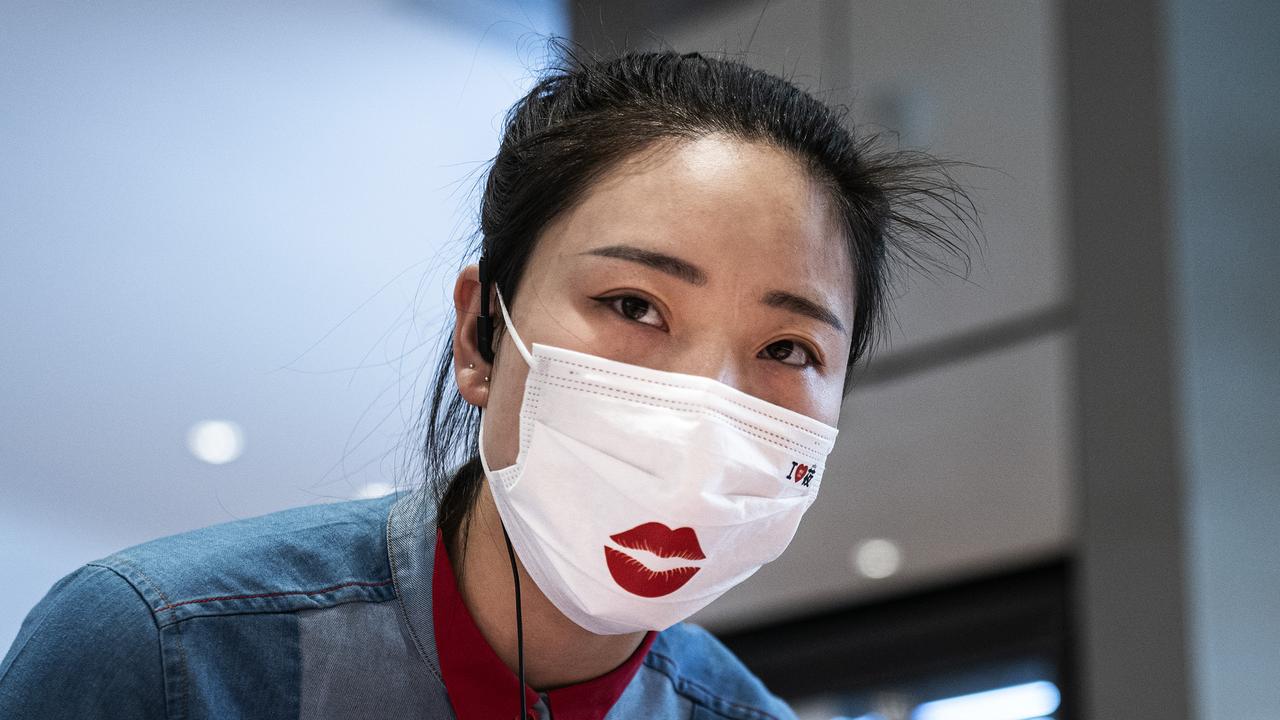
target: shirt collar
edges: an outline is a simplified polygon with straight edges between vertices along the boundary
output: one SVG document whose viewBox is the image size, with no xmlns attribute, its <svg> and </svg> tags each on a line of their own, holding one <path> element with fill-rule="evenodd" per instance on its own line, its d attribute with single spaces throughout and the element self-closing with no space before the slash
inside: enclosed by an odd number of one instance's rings
<svg viewBox="0 0 1280 720">
<path fill-rule="evenodd" d="M 446 689 L 459 720 L 485 720 L 518 716 L 518 678 L 501 660 L 483 637 L 462 599 L 441 533 L 437 531 L 434 555 L 431 604 L 436 648 Z M 525 691 L 530 709 L 545 697 L 556 720 L 602 720 L 621 695 L 638 670 L 657 633 L 649 632 L 635 652 L 622 664 L 610 672 L 593 679 L 549 691 L 542 696 L 526 685 Z"/>
</svg>

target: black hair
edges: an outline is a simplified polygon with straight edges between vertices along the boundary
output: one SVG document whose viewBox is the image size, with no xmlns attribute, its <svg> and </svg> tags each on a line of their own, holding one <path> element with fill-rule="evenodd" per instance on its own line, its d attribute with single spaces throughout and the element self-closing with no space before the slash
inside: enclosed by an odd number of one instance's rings
<svg viewBox="0 0 1280 720">
<path fill-rule="evenodd" d="M 593 182 L 621 161 L 663 140 L 693 139 L 715 133 L 776 147 L 799 159 L 834 200 L 853 264 L 855 311 L 844 394 L 852 389 L 854 365 L 869 351 L 885 319 L 887 290 L 895 259 L 917 267 L 950 269 L 955 258 L 968 270 L 965 240 L 974 238 L 977 219 L 973 204 L 948 170 L 948 164 L 922 152 L 880 149 L 877 136 L 858 137 L 844 122 L 848 108 L 832 108 L 786 80 L 732 60 L 671 51 L 625 53 L 613 58 L 598 58 L 564 40 L 552 38 L 553 65 L 507 113 L 499 147 L 485 178 L 480 204 L 477 253 L 486 263 L 486 273 L 510 307 L 517 297 L 524 270 L 544 227 L 580 199 Z M 453 384 L 453 346 L 450 334 L 443 344 L 430 396 L 419 419 L 424 480 L 436 507 L 436 520 L 448 540 L 463 539 L 462 527 L 477 497 L 483 476 L 478 457 L 479 410 L 465 402 Z"/>
</svg>

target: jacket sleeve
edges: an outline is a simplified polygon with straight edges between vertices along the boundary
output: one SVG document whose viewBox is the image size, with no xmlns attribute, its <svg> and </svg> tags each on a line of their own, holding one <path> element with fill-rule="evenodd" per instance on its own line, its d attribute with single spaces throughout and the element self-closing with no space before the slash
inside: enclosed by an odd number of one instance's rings
<svg viewBox="0 0 1280 720">
<path fill-rule="evenodd" d="M 13 644 L 0 666 L 0 718 L 73 718 L 92 720 L 101 718 L 160 719 L 165 718 L 165 691 L 159 631 L 147 604 L 128 581 L 104 566 L 87 565 L 58 581 L 26 617 Z"/>
</svg>

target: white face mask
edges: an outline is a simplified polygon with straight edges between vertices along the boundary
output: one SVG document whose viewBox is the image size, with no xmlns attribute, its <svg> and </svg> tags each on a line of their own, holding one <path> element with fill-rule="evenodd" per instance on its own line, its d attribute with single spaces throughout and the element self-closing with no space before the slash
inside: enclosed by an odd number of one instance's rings
<svg viewBox="0 0 1280 720">
<path fill-rule="evenodd" d="M 484 457 L 483 422 L 480 435 L 480 458 L 496 505 L 515 551 L 539 588 L 564 615 L 594 634 L 614 634 L 664 629 L 693 614 L 782 553 L 819 490 L 823 468 L 838 429 L 702 376 L 660 371 L 535 342 L 530 353 L 516 332 L 500 294 L 498 298 L 507 329 L 529 367 L 519 424 L 520 445 L 514 465 L 493 471 Z"/>
</svg>

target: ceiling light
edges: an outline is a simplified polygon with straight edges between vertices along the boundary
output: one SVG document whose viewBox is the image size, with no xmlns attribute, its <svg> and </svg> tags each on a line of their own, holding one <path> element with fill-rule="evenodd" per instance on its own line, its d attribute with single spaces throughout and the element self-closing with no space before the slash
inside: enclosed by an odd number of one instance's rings
<svg viewBox="0 0 1280 720">
<path fill-rule="evenodd" d="M 874 538 L 864 541 L 855 547 L 852 554 L 852 563 L 857 572 L 868 579 L 882 579 L 893 575 L 901 568 L 902 554 L 898 546 L 890 540 L 879 538 Z"/>
<path fill-rule="evenodd" d="M 228 463 L 240 457 L 244 448 L 244 435 L 240 426 L 233 422 L 220 420 L 206 420 L 194 424 L 187 433 L 187 445 L 190 451 L 197 459 L 210 464 L 218 465 Z"/>
</svg>

